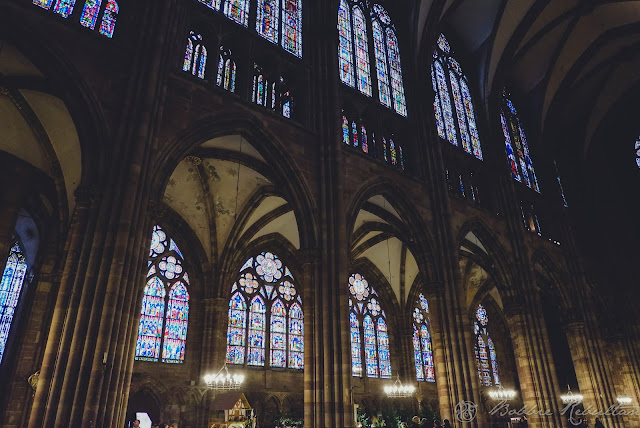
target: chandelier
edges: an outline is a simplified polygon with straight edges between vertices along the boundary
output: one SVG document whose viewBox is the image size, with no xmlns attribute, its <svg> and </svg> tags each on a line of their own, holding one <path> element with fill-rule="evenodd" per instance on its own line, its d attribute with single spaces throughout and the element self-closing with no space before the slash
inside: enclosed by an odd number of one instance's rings
<svg viewBox="0 0 640 428">
<path fill-rule="evenodd" d="M 397 379 L 393 385 L 388 385 L 384 387 L 384 391 L 389 397 L 394 398 L 399 398 L 412 396 L 414 393 L 416 388 L 412 385 L 402 385 L 398 374 Z"/>
<path fill-rule="evenodd" d="M 238 390 L 244 381 L 244 374 L 230 374 L 228 370 L 226 362 L 225 362 L 222 368 L 215 374 L 208 374 L 204 376 L 204 380 L 208 388 L 216 390 Z"/>
<path fill-rule="evenodd" d="M 583 395 L 579 394 L 575 394 L 571 392 L 570 387 L 568 384 L 568 393 L 560 396 L 561 399 L 564 404 L 577 404 L 581 403 L 583 399 Z"/>
<path fill-rule="evenodd" d="M 514 389 L 506 389 L 500 384 L 497 389 L 490 390 L 488 393 L 489 397 L 493 400 L 500 401 L 508 401 L 512 400 L 516 397 L 517 393 Z"/>
</svg>

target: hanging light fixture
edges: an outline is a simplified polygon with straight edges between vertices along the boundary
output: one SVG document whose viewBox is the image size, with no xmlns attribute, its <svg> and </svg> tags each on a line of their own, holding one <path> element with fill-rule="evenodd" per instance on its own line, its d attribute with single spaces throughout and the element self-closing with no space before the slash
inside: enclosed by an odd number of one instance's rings
<svg viewBox="0 0 640 428">
<path fill-rule="evenodd" d="M 401 382 L 398 373 L 397 379 L 393 385 L 388 385 L 384 387 L 384 393 L 391 398 L 400 398 L 412 396 L 415 392 L 415 386 L 411 385 L 403 385 Z"/>
<path fill-rule="evenodd" d="M 225 363 L 222 368 L 215 374 L 208 374 L 204 376 L 204 380 L 209 389 L 220 390 L 236 390 L 240 388 L 244 381 L 244 375 L 240 373 L 230 374 L 225 361 Z"/>
<path fill-rule="evenodd" d="M 570 390 L 570 386 L 568 384 L 568 393 L 560 396 L 561 399 L 564 404 L 578 404 L 582 402 L 583 400 L 583 395 L 579 394 L 575 394 Z"/>
<path fill-rule="evenodd" d="M 620 405 L 627 405 L 632 403 L 633 401 L 634 400 L 630 397 L 626 396 L 619 396 L 618 395 L 617 400 Z"/>
<path fill-rule="evenodd" d="M 514 389 L 507 389 L 500 385 L 499 384 L 498 388 L 488 391 L 488 395 L 492 400 L 503 401 L 508 401 L 512 400 L 516 397 L 517 393 Z"/>
</svg>

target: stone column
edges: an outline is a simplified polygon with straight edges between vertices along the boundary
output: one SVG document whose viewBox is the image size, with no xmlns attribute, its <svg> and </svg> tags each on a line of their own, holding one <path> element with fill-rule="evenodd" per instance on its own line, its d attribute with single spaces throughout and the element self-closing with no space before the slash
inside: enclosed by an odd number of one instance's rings
<svg viewBox="0 0 640 428">
<path fill-rule="evenodd" d="M 528 411 L 532 411 L 533 414 L 527 416 L 530 427 L 554 427 L 562 424 L 558 406 L 555 402 L 558 398 L 545 399 L 545 394 L 536 387 L 536 378 L 538 370 L 536 366 L 540 356 L 532 354 L 529 334 L 532 327 L 528 325 L 527 320 L 526 307 L 517 299 L 512 298 L 505 301 L 504 313 L 507 321 L 513 347 L 523 404 Z"/>
</svg>

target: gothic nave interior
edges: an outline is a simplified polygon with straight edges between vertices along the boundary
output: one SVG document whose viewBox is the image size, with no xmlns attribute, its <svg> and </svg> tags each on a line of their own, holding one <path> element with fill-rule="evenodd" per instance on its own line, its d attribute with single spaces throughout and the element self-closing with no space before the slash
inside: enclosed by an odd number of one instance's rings
<svg viewBox="0 0 640 428">
<path fill-rule="evenodd" d="M 455 427 L 640 427 L 640 327 L 637 280 L 640 161 L 640 80 L 640 5 L 637 1 L 525 0 L 0 0 L 0 269 L 0 427 L 129 427 L 137 417 L 143 427 L 164 423 L 179 428 L 431 426 L 446 419 Z M 225 389 L 206 375 L 227 374 L 243 383 Z M 402 383 L 402 397 L 390 396 L 389 387 Z"/>
</svg>

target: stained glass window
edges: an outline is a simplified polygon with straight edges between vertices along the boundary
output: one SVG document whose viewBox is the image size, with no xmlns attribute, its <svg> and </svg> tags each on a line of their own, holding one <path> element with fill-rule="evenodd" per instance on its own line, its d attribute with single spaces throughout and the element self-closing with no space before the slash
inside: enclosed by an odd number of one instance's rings
<svg viewBox="0 0 640 428">
<path fill-rule="evenodd" d="M 99 32 L 107 37 L 112 38 L 115 29 L 116 19 L 119 12 L 119 7 L 115 0 L 108 0 L 105 10 L 104 10 L 101 24 Z"/>
<path fill-rule="evenodd" d="M 354 6 L 353 11 L 354 37 L 355 40 L 357 72 L 357 86 L 360 91 L 367 96 L 371 96 L 372 92 L 368 48 L 368 42 L 366 24 L 363 11 L 359 6 Z"/>
<path fill-rule="evenodd" d="M 392 139 L 389 139 L 389 143 L 391 160 L 392 165 L 394 165 L 394 167 L 397 163 L 397 156 L 396 152 L 395 145 Z"/>
<path fill-rule="evenodd" d="M 95 27 L 95 25 L 100 8 L 101 0 L 86 0 L 80 20 L 81 25 L 82 25 L 93 30 Z"/>
<path fill-rule="evenodd" d="M 523 127 L 515 107 L 510 99 L 510 95 L 503 89 L 502 104 L 502 108 L 500 118 L 505 142 L 507 157 L 512 176 L 515 179 L 524 183 L 529 187 L 540 193 L 538 182 L 530 155 L 528 145 Z"/>
<path fill-rule="evenodd" d="M 231 51 L 221 46 L 219 52 L 218 61 L 218 65 L 216 81 L 217 86 L 221 87 L 231 92 L 235 92 L 236 69 L 236 65 L 232 58 Z"/>
<path fill-rule="evenodd" d="M 432 85 L 435 93 L 434 106 L 434 111 L 438 133 L 441 138 L 448 140 L 451 144 L 458 146 L 460 141 L 464 150 L 479 159 L 483 159 L 474 107 L 467 79 L 459 63 L 454 58 L 449 44 L 444 35 L 440 34 L 433 55 L 433 61 L 431 69 Z"/>
<path fill-rule="evenodd" d="M 414 355 L 416 374 L 416 379 L 419 381 L 435 382 L 435 376 L 431 338 L 428 329 L 430 322 L 428 302 L 422 293 L 418 297 L 413 314 L 413 339 Z"/>
<path fill-rule="evenodd" d="M 221 0 L 198 0 L 202 3 L 213 9 L 218 10 L 219 10 L 221 2 Z"/>
<path fill-rule="evenodd" d="M 261 36 L 273 43 L 278 43 L 279 26 L 279 22 L 278 18 L 279 14 L 279 0 L 258 0 L 257 7 L 256 30 Z"/>
<path fill-rule="evenodd" d="M 640 137 L 636 140 L 635 144 L 636 160 L 637 167 L 638 166 L 640 169 Z"/>
<path fill-rule="evenodd" d="M 350 7 L 347 3 L 347 0 L 341 0 L 338 15 L 338 26 L 339 42 L 338 51 L 340 78 L 342 82 L 352 87 L 355 87 L 354 76 L 353 56 L 352 37 L 352 32 Z"/>
<path fill-rule="evenodd" d="M 353 145 L 354 147 L 358 147 L 359 143 L 358 135 L 358 131 L 357 126 L 355 121 L 353 121 L 352 124 L 352 133 Z"/>
<path fill-rule="evenodd" d="M 481 304 L 477 306 L 474 323 L 474 330 L 475 342 L 474 347 L 477 364 L 479 379 L 484 386 L 500 385 L 500 381 L 497 358 L 495 347 L 493 342 L 489 336 L 488 327 L 489 322 L 486 310 Z"/>
<path fill-rule="evenodd" d="M 358 377 L 363 375 L 363 366 L 362 355 L 364 355 L 364 363 L 367 377 L 391 378 L 391 370 L 388 329 L 386 322 L 386 316 L 380 305 L 378 295 L 361 274 L 352 274 L 349 279 L 350 332 L 352 365 L 352 375 Z"/>
<path fill-rule="evenodd" d="M 206 48 L 202 43 L 202 36 L 191 31 L 187 43 L 183 64 L 183 71 L 187 72 L 191 72 L 191 74 L 204 80 L 205 74 L 206 63 L 207 57 L 207 52 Z"/>
<path fill-rule="evenodd" d="M 246 27 L 248 26 L 249 7 L 250 1 L 248 0 L 225 0 L 224 9 L 224 14 L 230 19 Z"/>
<path fill-rule="evenodd" d="M 49 10 L 53 2 L 53 0 L 33 0 L 33 4 L 37 5 L 45 9 Z"/>
<path fill-rule="evenodd" d="M 11 248 L 8 256 L 0 285 L 0 365 L 5 353 L 10 331 L 16 308 L 20 298 L 24 281 L 28 268 L 26 260 L 18 243 L 16 241 Z"/>
<path fill-rule="evenodd" d="M 403 116 L 407 115 L 406 103 L 403 84 L 400 57 L 398 43 L 395 33 L 395 30 L 391 28 L 386 28 L 387 40 L 387 45 L 391 76 L 391 84 L 393 92 L 394 108 L 397 113 Z"/>
<path fill-rule="evenodd" d="M 383 28 L 379 21 L 376 18 L 373 22 L 373 35 L 375 51 L 376 65 L 378 84 L 379 98 L 381 103 L 387 107 L 391 107 L 391 100 L 389 84 L 389 78 L 385 45 Z"/>
<path fill-rule="evenodd" d="M 135 355 L 136 360 L 156 362 L 160 360 L 166 363 L 184 363 L 185 353 L 189 314 L 189 277 L 184 268 L 184 258 L 175 241 L 169 237 L 161 227 L 156 225 L 153 230 L 148 263 L 147 281 L 144 289 Z"/>
<path fill-rule="evenodd" d="M 285 51 L 292 53 L 298 57 L 302 57 L 302 0 L 283 0 L 282 15 L 282 39 L 281 44 Z"/>
<path fill-rule="evenodd" d="M 367 133 L 366 129 L 364 125 L 361 125 L 361 129 L 360 127 L 361 133 L 361 140 L 362 151 L 366 153 L 368 153 L 368 146 Z"/>
<path fill-rule="evenodd" d="M 252 102 L 267 107 L 267 99 L 269 95 L 268 90 L 269 84 L 263 73 L 258 65 L 254 64 L 254 76 L 253 81 Z"/>
<path fill-rule="evenodd" d="M 554 166 L 561 196 L 563 203 L 563 205 L 565 208 L 569 206 L 568 205 L 565 195 L 557 165 L 556 161 L 554 159 Z M 640 159 L 640 141 L 636 141 L 636 156 Z M 638 160 L 637 161 L 637 162 L 640 168 L 640 160 Z"/>
<path fill-rule="evenodd" d="M 57 0 L 57 1 L 54 7 L 54 12 L 61 15 L 62 17 L 66 18 L 72 14 L 74 6 L 76 0 Z"/>
<path fill-rule="evenodd" d="M 342 139 L 345 144 L 350 145 L 350 133 L 349 122 L 346 116 L 346 115 L 343 114 L 342 119 Z"/>
<path fill-rule="evenodd" d="M 259 366 L 269 365 L 273 367 L 300 369 L 304 368 L 304 319 L 301 299 L 294 284 L 294 279 L 290 271 L 274 253 L 264 252 L 247 260 L 240 270 L 238 278 L 231 288 L 231 295 L 229 303 L 229 318 L 227 334 L 227 347 L 226 360 L 228 364 Z"/>
</svg>

